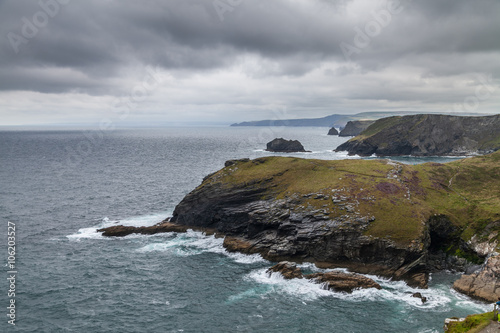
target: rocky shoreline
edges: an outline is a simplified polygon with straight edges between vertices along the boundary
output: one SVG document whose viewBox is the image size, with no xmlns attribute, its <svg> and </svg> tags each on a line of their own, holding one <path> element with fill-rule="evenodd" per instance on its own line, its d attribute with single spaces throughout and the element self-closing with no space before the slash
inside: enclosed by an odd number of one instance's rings
<svg viewBox="0 0 500 333">
<path fill-rule="evenodd" d="M 357 160 L 327 161 L 282 157 L 269 157 L 252 160 L 247 159 L 227 161 L 224 168 L 208 176 L 176 206 L 172 217 L 152 227 L 135 227 L 115 226 L 98 230 L 105 236 L 124 236 L 131 233 L 152 234 L 162 232 L 184 232 L 191 229 L 223 237 L 226 250 L 249 254 L 258 253 L 264 258 L 273 261 L 311 262 L 321 268 L 347 268 L 350 272 L 377 275 L 405 281 L 411 286 L 426 288 L 430 272 L 442 270 L 473 271 L 486 256 L 491 256 L 483 270 L 463 277 L 463 283 L 457 282 L 455 289 L 477 298 L 490 300 L 487 296 L 494 281 L 491 295 L 498 296 L 496 280 L 487 279 L 492 271 L 488 266 L 498 267 L 498 260 L 492 257 L 498 243 L 500 207 L 488 205 L 482 208 L 480 192 L 490 200 L 489 191 L 477 192 L 476 182 L 470 183 L 471 171 L 476 177 L 488 177 L 497 170 L 500 153 L 444 164 L 405 165 L 385 160 Z M 487 179 L 492 191 L 498 188 L 497 179 Z M 478 219 L 473 214 L 480 216 L 483 222 L 475 224 L 469 221 Z M 473 207 L 468 198 L 474 198 Z M 327 277 L 315 276 L 320 280 Z M 349 278 L 336 276 L 341 280 Z M 498 272 L 495 267 L 495 279 Z"/>
</svg>

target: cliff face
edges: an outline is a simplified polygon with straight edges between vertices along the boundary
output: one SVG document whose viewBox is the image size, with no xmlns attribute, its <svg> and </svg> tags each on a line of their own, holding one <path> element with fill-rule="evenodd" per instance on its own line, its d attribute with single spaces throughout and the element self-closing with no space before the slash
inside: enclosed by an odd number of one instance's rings
<svg viewBox="0 0 500 333">
<path fill-rule="evenodd" d="M 349 121 L 339 134 L 339 136 L 345 137 L 348 136 L 356 136 L 358 135 L 366 129 L 372 124 L 376 121 L 373 120 L 362 120 L 358 121 Z"/>
<path fill-rule="evenodd" d="M 326 267 L 347 267 L 356 272 L 377 274 L 405 280 L 412 285 L 425 286 L 428 272 L 435 268 L 436 256 L 444 251 L 463 256 L 476 256 L 466 241 L 473 235 L 482 235 L 497 229 L 485 228 L 500 217 L 500 172 L 496 166 L 500 158 L 500 152 L 492 155 L 443 164 L 405 165 L 381 160 L 363 161 L 325 161 L 278 157 L 271 157 L 252 160 L 232 161 L 223 169 L 207 177 L 202 184 L 184 198 L 175 209 L 171 222 L 175 224 L 215 230 L 226 235 L 225 245 L 229 250 L 260 254 L 271 260 L 311 261 Z M 450 260 L 441 260 L 440 265 L 446 265 Z M 488 191 L 482 186 L 483 180 L 487 183 Z"/>
<path fill-rule="evenodd" d="M 448 156 L 459 156 L 490 153 L 500 149 L 500 115 L 481 117 L 467 117 L 436 115 L 413 115 L 401 117 L 391 117 L 378 120 L 356 137 L 337 147 L 336 151 L 348 151 L 350 155 L 357 154 L 363 156 L 369 156 L 373 154 L 381 156 L 410 155 L 419 156 L 431 156 L 435 155 Z"/>
</svg>

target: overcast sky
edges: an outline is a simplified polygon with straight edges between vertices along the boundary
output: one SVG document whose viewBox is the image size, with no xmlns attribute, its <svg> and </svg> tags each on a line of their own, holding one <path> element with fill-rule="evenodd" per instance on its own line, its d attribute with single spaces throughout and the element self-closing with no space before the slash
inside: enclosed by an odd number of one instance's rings
<svg viewBox="0 0 500 333">
<path fill-rule="evenodd" d="M 317 117 L 333 114 L 383 110 L 404 110 L 434 112 L 454 111 L 459 112 L 500 113 L 500 0 L 416 0 L 412 1 L 360 0 L 99 0 L 46 0 L 34 1 L 0 0 L 0 125 L 15 125 L 61 123 L 97 123 L 108 120 L 114 123 L 169 124 L 193 121 L 229 123 L 247 120 Z"/>
</svg>

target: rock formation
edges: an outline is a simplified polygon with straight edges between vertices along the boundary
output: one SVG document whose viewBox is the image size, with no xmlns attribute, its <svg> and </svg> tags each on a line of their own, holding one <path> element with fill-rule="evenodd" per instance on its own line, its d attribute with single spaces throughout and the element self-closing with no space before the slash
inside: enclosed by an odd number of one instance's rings
<svg viewBox="0 0 500 333">
<path fill-rule="evenodd" d="M 489 258 L 481 270 L 475 273 L 468 275 L 464 275 L 454 283 L 453 288 L 474 298 L 480 299 L 489 302 L 497 302 L 500 296 L 500 254 Z"/>
<path fill-rule="evenodd" d="M 315 280 L 318 283 L 324 284 L 326 288 L 336 291 L 351 293 L 353 290 L 358 289 L 372 288 L 381 289 L 380 285 L 371 279 L 362 275 L 353 273 L 348 273 L 333 271 L 323 273 L 303 274 L 300 268 L 299 268 L 293 263 L 287 261 L 283 261 L 275 265 L 267 270 L 267 273 L 278 272 L 286 279 L 303 278 Z"/>
<path fill-rule="evenodd" d="M 286 279 L 303 278 L 303 274 L 300 268 L 297 267 L 294 263 L 286 261 L 282 261 L 268 269 L 267 272 L 269 274 L 273 272 L 278 272 Z"/>
<path fill-rule="evenodd" d="M 373 154 L 381 156 L 412 155 L 417 156 L 458 156 L 484 154 L 490 153 L 500 149 L 500 115 L 480 117 L 467 117 L 423 114 L 409 116 L 384 118 L 377 121 L 359 135 L 339 146 L 335 151 L 348 151 L 350 155 L 369 156 Z"/>
<path fill-rule="evenodd" d="M 343 137 L 350 136 L 356 136 L 358 135 L 366 129 L 372 124 L 376 121 L 374 120 L 361 120 L 357 121 L 349 121 L 339 134 L 339 136 Z"/>
<path fill-rule="evenodd" d="M 158 233 L 171 232 L 184 232 L 189 228 L 186 226 L 169 223 L 168 221 L 164 221 L 153 226 L 145 227 L 146 226 L 139 227 L 118 225 L 100 229 L 96 231 L 104 233 L 101 235 L 106 236 L 123 237 L 132 234 L 147 234 L 149 235 Z"/>
<path fill-rule="evenodd" d="M 304 276 L 309 279 L 313 279 L 320 283 L 324 283 L 327 288 L 332 290 L 346 292 L 350 293 L 356 289 L 361 289 L 372 288 L 381 289 L 380 285 L 371 279 L 359 274 L 351 273 L 347 273 L 335 271 L 323 273 L 316 273 Z"/>
<path fill-rule="evenodd" d="M 328 135 L 339 135 L 339 133 L 335 127 L 333 127 L 329 130 Z"/>
<path fill-rule="evenodd" d="M 267 143 L 267 146 L 266 151 L 275 152 L 283 152 L 287 153 L 294 152 L 306 152 L 306 151 L 301 143 L 297 140 L 286 140 L 282 138 L 277 138 Z"/>
</svg>

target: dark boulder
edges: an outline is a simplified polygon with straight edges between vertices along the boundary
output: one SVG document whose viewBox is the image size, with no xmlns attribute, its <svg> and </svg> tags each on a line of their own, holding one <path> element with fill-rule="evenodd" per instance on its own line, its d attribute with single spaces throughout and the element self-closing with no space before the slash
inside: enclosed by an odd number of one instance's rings
<svg viewBox="0 0 500 333">
<path fill-rule="evenodd" d="M 285 153 L 294 152 L 306 152 L 306 151 L 301 143 L 297 140 L 286 140 L 282 138 L 277 138 L 267 143 L 267 146 L 266 151 L 275 152 L 287 152 Z"/>
</svg>

